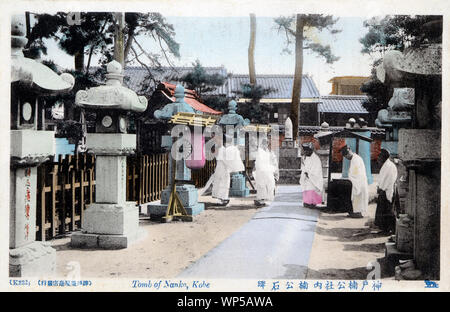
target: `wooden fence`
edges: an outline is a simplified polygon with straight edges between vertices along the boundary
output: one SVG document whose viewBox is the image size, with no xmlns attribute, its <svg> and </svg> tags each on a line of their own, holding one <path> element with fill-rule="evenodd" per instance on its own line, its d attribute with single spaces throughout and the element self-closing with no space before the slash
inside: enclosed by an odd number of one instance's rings
<svg viewBox="0 0 450 312">
<path fill-rule="evenodd" d="M 37 190 L 37 234 L 36 239 L 43 241 L 54 237 L 80 228 L 83 212 L 87 204 L 94 202 L 95 196 L 95 161 L 94 156 L 84 154 L 76 156 L 68 155 L 64 158 L 60 156 L 57 161 L 45 163 L 38 167 Z"/>
<path fill-rule="evenodd" d="M 212 160 L 207 160 L 205 165 L 204 167 L 200 169 L 196 169 L 191 171 L 191 177 L 193 181 L 193 182 L 197 188 L 200 188 L 206 185 L 207 182 L 211 176 L 214 172 L 216 165 L 216 160 L 214 159 Z"/>
<path fill-rule="evenodd" d="M 127 201 L 135 201 L 139 204 L 160 200 L 162 191 L 167 187 L 170 181 L 168 175 L 169 157 L 169 153 L 158 153 L 160 154 L 131 156 L 127 158 Z"/>
<path fill-rule="evenodd" d="M 52 161 L 45 163 L 38 167 L 37 199 L 37 240 L 47 240 L 81 228 L 81 221 L 85 207 L 95 201 L 95 159 L 94 155 L 81 154 L 76 156 L 68 155 L 60 156 L 57 161 Z M 126 197 L 128 201 L 135 201 L 138 205 L 161 199 L 161 192 L 167 187 L 170 181 L 168 176 L 169 156 L 168 152 L 150 155 L 139 155 L 127 157 L 127 184 Z M 192 180 L 196 187 L 203 187 L 215 170 L 215 160 L 208 161 L 203 169 L 192 170 Z"/>
</svg>

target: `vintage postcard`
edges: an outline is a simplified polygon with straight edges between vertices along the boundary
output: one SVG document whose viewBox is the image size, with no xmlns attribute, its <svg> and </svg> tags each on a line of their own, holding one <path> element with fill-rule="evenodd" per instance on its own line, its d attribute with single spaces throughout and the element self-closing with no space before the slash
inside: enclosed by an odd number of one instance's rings
<svg viewBox="0 0 450 312">
<path fill-rule="evenodd" d="M 373 292 L 406 291 L 436 292 L 449 290 L 448 206 L 449 26 L 450 3 L 442 0 L 414 1 L 227 1 L 56 1 L 44 0 L 1 3 L 1 84 L 3 106 L 1 162 L 0 290 L 17 292 L 110 291 L 185 292 L 177 306 L 196 307 L 273 305 L 270 295 L 280 292 Z M 214 302 L 194 302 L 188 294 L 194 292 L 257 292 L 260 297 L 225 297 Z"/>
</svg>

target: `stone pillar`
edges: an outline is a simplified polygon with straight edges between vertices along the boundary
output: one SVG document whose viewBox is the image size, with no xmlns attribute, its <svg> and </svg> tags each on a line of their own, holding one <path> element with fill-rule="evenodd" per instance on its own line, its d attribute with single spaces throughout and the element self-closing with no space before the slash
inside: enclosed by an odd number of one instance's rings
<svg viewBox="0 0 450 312">
<path fill-rule="evenodd" d="M 326 202 L 326 199 L 328 187 L 328 179 L 330 167 L 330 156 L 332 144 L 332 140 L 330 128 L 328 123 L 324 121 L 321 125 L 320 131 L 314 135 L 314 138 L 318 139 L 320 145 L 319 148 L 315 151 L 321 160 L 324 185 L 324 190 L 322 195 L 323 197 L 323 201 Z"/>
<path fill-rule="evenodd" d="M 414 238 L 413 253 L 417 268 L 424 274 L 424 278 L 433 279 L 439 279 L 440 265 L 440 176 L 441 178 L 440 161 L 441 157 L 440 150 L 440 140 L 441 142 L 440 130 L 418 129 L 400 129 L 399 134 L 399 157 L 403 162 L 409 171 L 409 194 L 406 204 L 406 211 L 410 219 L 414 219 Z"/>
<path fill-rule="evenodd" d="M 10 218 L 9 267 L 10 277 L 47 277 L 54 274 L 56 266 L 56 250 L 51 247 L 48 243 L 36 241 L 36 217 L 37 165 L 46 159 L 46 156 L 52 156 L 54 152 L 54 131 L 11 130 L 11 148 L 12 166 L 10 172 Z"/>
<path fill-rule="evenodd" d="M 279 179 L 276 184 L 299 184 L 300 177 L 301 173 L 301 152 L 297 144 L 292 138 L 292 123 L 289 117 L 288 117 L 285 123 L 285 134 L 284 139 L 281 143 L 281 146 L 279 150 Z"/>
<path fill-rule="evenodd" d="M 96 133 L 88 133 L 86 137 L 86 146 L 88 150 L 96 155 L 96 183 L 95 202 L 87 207 L 83 215 L 81 232 L 72 233 L 71 246 L 79 248 L 92 248 L 115 249 L 126 248 L 140 235 L 139 226 L 139 209 L 134 202 L 126 202 L 126 156 L 132 154 L 136 147 L 136 135 L 127 133 L 128 118 L 125 114 L 127 110 L 141 112 L 146 109 L 147 101 L 144 97 L 139 97 L 132 91 L 122 86 L 122 67 L 118 62 L 114 61 L 107 65 L 107 80 L 106 85 L 77 92 L 75 103 L 79 106 L 96 111 Z"/>
<path fill-rule="evenodd" d="M 110 133 L 111 134 L 95 133 L 88 133 L 86 140 L 87 148 L 96 154 L 96 183 L 95 202 L 87 207 L 83 215 L 82 224 L 82 232 L 77 232 L 72 234 L 71 243 L 72 247 L 85 248 L 95 248 L 114 249 L 125 248 L 137 238 L 139 234 L 139 210 L 135 202 L 126 202 L 126 154 L 131 152 L 136 146 L 136 136 L 132 134 Z"/>
</svg>

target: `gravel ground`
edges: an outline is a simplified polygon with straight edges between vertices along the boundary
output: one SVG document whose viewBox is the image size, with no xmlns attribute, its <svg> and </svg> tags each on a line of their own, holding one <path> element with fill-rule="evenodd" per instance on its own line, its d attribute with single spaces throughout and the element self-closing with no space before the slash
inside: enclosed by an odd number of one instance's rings
<svg viewBox="0 0 450 312">
<path fill-rule="evenodd" d="M 207 203 L 205 211 L 195 217 L 193 222 L 175 221 L 171 223 L 162 223 L 151 221 L 147 219 L 141 219 L 140 228 L 144 230 L 147 235 L 126 249 L 118 250 L 74 249 L 70 247 L 70 237 L 55 240 L 51 243 L 57 251 L 57 276 L 66 276 L 68 272 L 68 264 L 72 261 L 79 262 L 81 278 L 172 278 L 176 276 L 191 263 L 197 260 L 203 255 L 216 246 L 246 223 L 254 214 L 258 210 L 253 206 L 254 195 L 244 199 L 232 198 L 227 208 L 214 206 L 215 200 L 208 196 L 200 197 L 199 201 Z"/>
</svg>

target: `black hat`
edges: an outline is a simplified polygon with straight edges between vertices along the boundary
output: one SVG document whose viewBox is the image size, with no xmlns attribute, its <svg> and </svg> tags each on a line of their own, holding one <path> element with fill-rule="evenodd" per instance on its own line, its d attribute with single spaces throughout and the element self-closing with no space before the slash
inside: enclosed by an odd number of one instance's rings
<svg viewBox="0 0 450 312">
<path fill-rule="evenodd" d="M 314 150 L 314 146 L 312 142 L 308 142 L 306 143 L 302 143 L 303 150 L 304 149 Z"/>
<path fill-rule="evenodd" d="M 340 152 L 340 154 L 341 152 L 343 156 L 347 155 L 349 151 L 349 149 L 347 145 L 345 145 L 339 150 Z"/>
<path fill-rule="evenodd" d="M 390 153 L 387 149 L 383 148 L 382 148 L 380 152 L 380 153 L 379 157 L 383 157 L 387 159 L 388 158 L 390 157 Z"/>
</svg>

